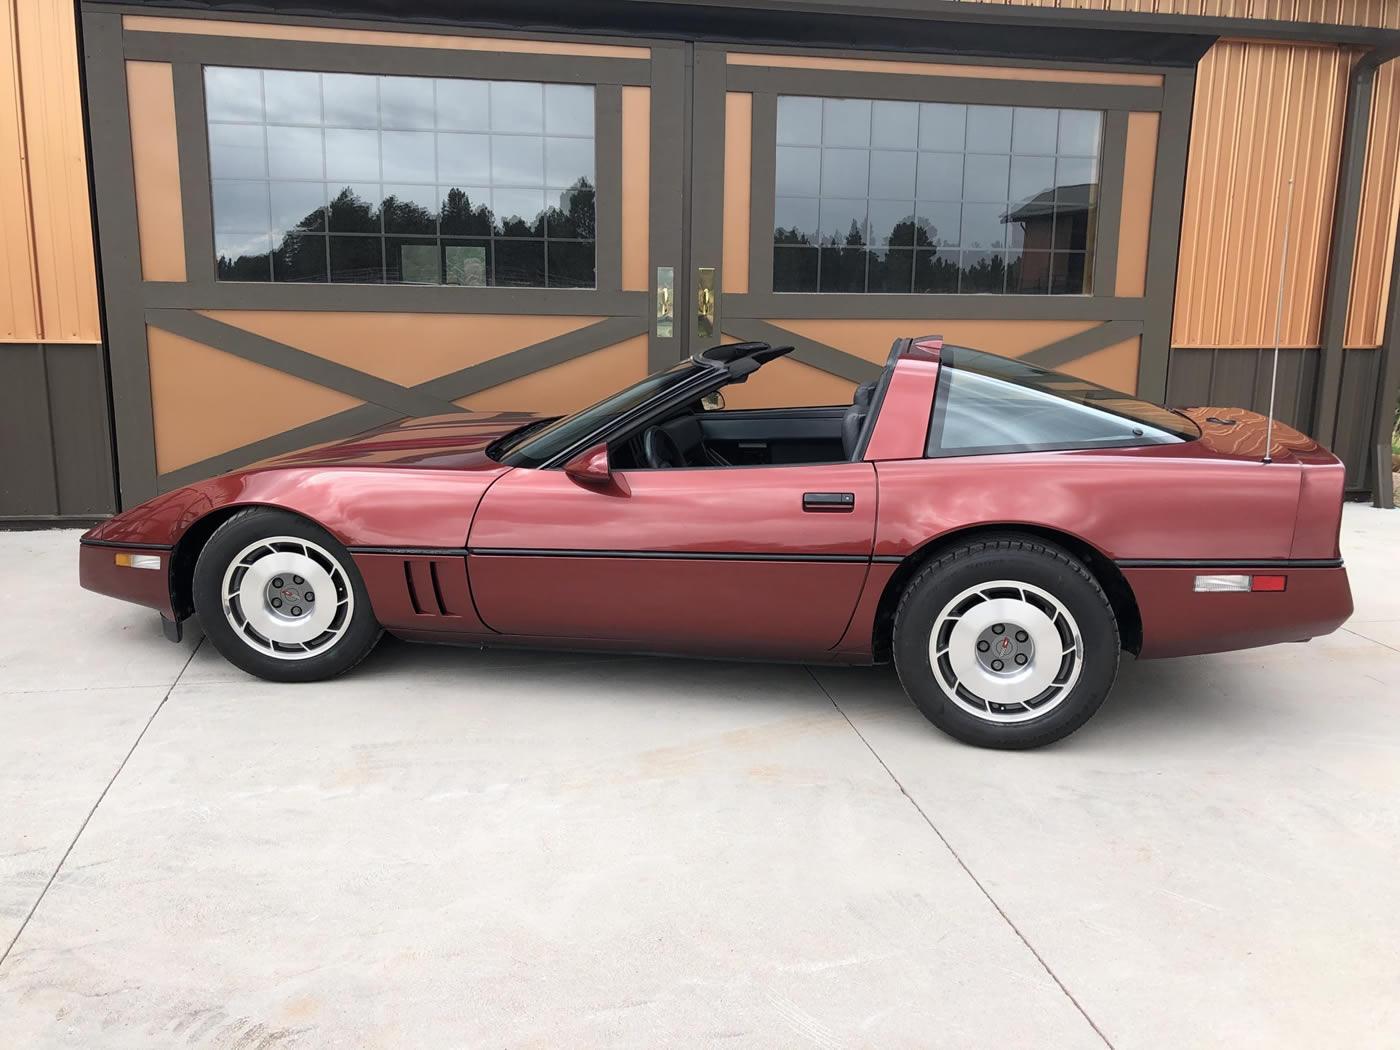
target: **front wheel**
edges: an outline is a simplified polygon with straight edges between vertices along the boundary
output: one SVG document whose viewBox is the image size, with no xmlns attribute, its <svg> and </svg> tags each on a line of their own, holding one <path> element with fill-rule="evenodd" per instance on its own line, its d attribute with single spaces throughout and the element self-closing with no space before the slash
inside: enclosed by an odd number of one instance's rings
<svg viewBox="0 0 1400 1050">
<path fill-rule="evenodd" d="M 1117 623 L 1105 593 L 1081 562 L 1060 548 L 1032 538 L 1009 535 L 978 541 L 947 552 L 922 569 L 907 586 L 896 613 L 893 656 L 903 686 L 926 717 L 949 735 L 976 746 L 1006 749 L 1033 748 L 1061 739 L 1080 727 L 1101 706 L 1116 677 L 1120 647 Z"/>
<path fill-rule="evenodd" d="M 193 593 L 195 609 L 205 634 L 226 659 L 248 673 L 273 681 L 312 681 L 337 676 L 355 666 L 373 649 L 382 632 L 374 616 L 363 581 L 345 549 L 323 529 L 287 511 L 261 508 L 239 511 L 216 529 L 201 552 L 195 567 Z"/>
</svg>

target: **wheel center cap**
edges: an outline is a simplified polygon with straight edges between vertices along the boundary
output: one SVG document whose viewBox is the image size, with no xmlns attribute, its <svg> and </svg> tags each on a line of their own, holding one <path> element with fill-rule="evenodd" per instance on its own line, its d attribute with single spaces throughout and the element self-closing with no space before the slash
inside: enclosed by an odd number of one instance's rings
<svg viewBox="0 0 1400 1050">
<path fill-rule="evenodd" d="M 1034 656 L 1034 643 L 1029 634 L 1020 624 L 1008 623 L 993 623 L 978 634 L 975 644 L 977 662 L 986 670 L 999 675 L 1010 675 L 1022 671 L 1030 664 Z"/>
</svg>

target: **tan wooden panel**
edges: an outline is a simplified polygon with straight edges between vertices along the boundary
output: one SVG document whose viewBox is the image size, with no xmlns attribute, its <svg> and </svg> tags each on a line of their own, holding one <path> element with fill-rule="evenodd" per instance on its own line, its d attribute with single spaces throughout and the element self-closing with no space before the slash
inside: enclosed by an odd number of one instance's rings
<svg viewBox="0 0 1400 1050">
<path fill-rule="evenodd" d="M 1095 351 L 1068 363 L 1058 366 L 1057 370 L 1119 391 L 1136 393 L 1141 338 L 1134 337 L 1123 342 Z"/>
<path fill-rule="evenodd" d="M 126 63 L 127 87 L 142 280 L 180 282 L 186 281 L 182 201 L 176 139 L 173 75 L 170 63 L 133 61 Z"/>
<path fill-rule="evenodd" d="M 727 92 L 726 99 L 722 251 L 722 292 L 743 294 L 749 292 L 749 264 L 752 164 L 752 94 L 743 92 Z"/>
<path fill-rule="evenodd" d="M 1255 347 L 1272 344 L 1288 176 L 1296 178 L 1281 343 L 1288 347 L 1318 346 L 1347 78 L 1355 53 L 1326 47 L 1223 41 L 1214 46 L 1199 66 L 1185 196 L 1178 280 L 1172 340 L 1175 347 Z"/>
<path fill-rule="evenodd" d="M 1392 61 L 1378 70 L 1368 137 L 1359 223 L 1345 337 L 1347 347 L 1378 347 L 1383 340 L 1400 203 L 1400 62 Z M 1394 8 L 1400 13 L 1400 2 Z"/>
<path fill-rule="evenodd" d="M 477 37 L 411 32 L 346 29 L 327 26 L 306 26 L 209 20 L 197 17 L 189 18 L 161 16 L 124 15 L 123 30 L 351 44 L 382 46 L 619 58 L 649 59 L 651 50 L 647 47 L 489 37 Z"/>
<path fill-rule="evenodd" d="M 1162 75 L 1075 70 L 1030 68 L 1015 66 L 1005 67 L 877 59 L 857 59 L 829 58 L 807 55 L 728 52 L 727 63 L 733 65 L 812 69 L 845 72 L 865 72 L 910 75 L 946 76 L 963 78 L 1147 86 L 1160 86 L 1163 82 Z"/>
<path fill-rule="evenodd" d="M 0 86 L 0 339 L 13 342 L 32 342 L 40 339 L 40 327 L 26 155 L 21 79 L 18 61 L 18 30 L 16 9 L 12 1 L 0 21 L 0 70 L 4 73 Z"/>
<path fill-rule="evenodd" d="M 1115 291 L 1117 296 L 1140 297 L 1145 295 L 1152 194 L 1154 181 L 1160 117 L 1156 112 L 1135 112 L 1128 115 L 1128 122 L 1123 183 L 1125 188 L 1120 221 Z"/>
<path fill-rule="evenodd" d="M 86 158 L 73 5 L 55 0 L 17 0 L 20 66 L 23 87 L 31 217 L 34 242 L 34 272 L 37 276 L 40 338 L 48 342 L 100 343 L 101 332 L 97 301 L 95 260 L 88 196 Z"/>
<path fill-rule="evenodd" d="M 147 335 L 157 471 L 166 473 L 361 404 L 357 399 L 150 326 Z"/>
<path fill-rule="evenodd" d="M 622 90 L 622 203 L 621 225 L 622 241 L 622 290 L 645 291 L 649 288 L 650 239 L 650 132 L 651 100 L 649 87 L 625 86 Z"/>
<path fill-rule="evenodd" d="M 644 377 L 647 370 L 647 336 L 641 335 L 562 363 L 459 399 L 454 403 L 471 410 L 508 411 L 528 411 L 546 415 L 567 414 L 597 402 Z"/>
<path fill-rule="evenodd" d="M 979 320 L 920 320 L 774 319 L 768 323 L 873 362 L 883 364 L 895 339 L 928 335 L 942 335 L 946 343 L 984 350 L 1008 357 L 1015 357 L 1101 325 L 1101 321 Z"/>
<path fill-rule="evenodd" d="M 205 316 L 396 383 L 413 385 L 582 328 L 604 319 L 599 317 L 472 314 L 219 310 L 206 310 Z"/>
</svg>

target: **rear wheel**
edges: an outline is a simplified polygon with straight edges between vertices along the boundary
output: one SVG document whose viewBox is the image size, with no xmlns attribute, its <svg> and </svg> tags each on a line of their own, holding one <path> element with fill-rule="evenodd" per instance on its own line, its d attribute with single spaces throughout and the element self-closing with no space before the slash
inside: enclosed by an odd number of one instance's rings
<svg viewBox="0 0 1400 1050">
<path fill-rule="evenodd" d="M 1065 737 L 1084 723 L 1102 704 L 1116 676 L 1120 646 L 1117 624 L 1107 597 L 1083 564 L 1056 545 L 1006 534 L 950 550 L 923 568 L 907 586 L 896 613 L 893 652 L 901 683 L 925 716 L 948 734 L 976 746 L 1010 749 L 1034 748 Z"/>
<path fill-rule="evenodd" d="M 193 601 L 204 632 L 227 660 L 249 673 L 274 681 L 309 681 L 333 677 L 357 665 L 373 648 L 381 634 L 359 574 L 345 549 L 323 529 L 289 512 L 265 508 L 241 511 L 219 526 L 201 551 L 194 573 Z"/>
</svg>

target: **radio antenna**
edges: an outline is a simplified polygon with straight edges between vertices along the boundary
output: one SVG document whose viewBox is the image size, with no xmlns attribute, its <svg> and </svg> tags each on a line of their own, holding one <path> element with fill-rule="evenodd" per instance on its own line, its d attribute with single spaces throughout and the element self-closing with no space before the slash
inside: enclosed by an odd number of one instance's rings
<svg viewBox="0 0 1400 1050">
<path fill-rule="evenodd" d="M 1265 448 L 1262 463 L 1267 464 L 1273 461 L 1271 455 L 1280 344 L 1281 320 L 1284 300 L 1294 182 L 1291 176 L 1288 181 L 1288 190 L 1282 241 L 1282 251 L 1276 311 L 1272 368 Z"/>
</svg>

